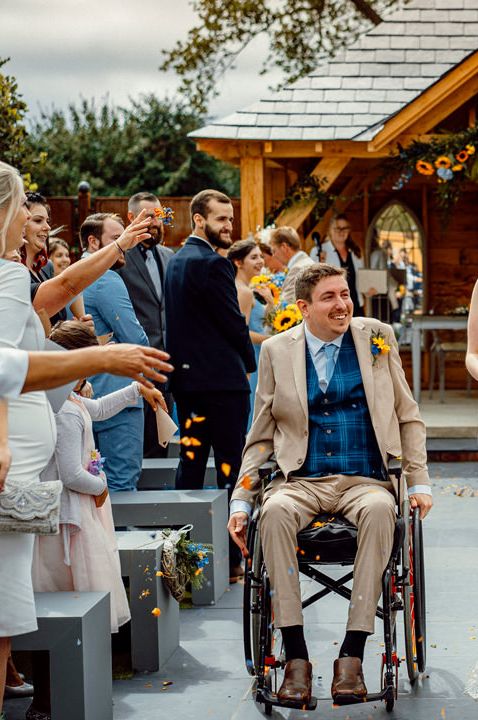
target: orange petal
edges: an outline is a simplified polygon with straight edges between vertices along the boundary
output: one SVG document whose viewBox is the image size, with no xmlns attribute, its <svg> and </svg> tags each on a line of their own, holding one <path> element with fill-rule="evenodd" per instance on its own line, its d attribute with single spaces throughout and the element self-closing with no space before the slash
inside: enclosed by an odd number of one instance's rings
<svg viewBox="0 0 478 720">
<path fill-rule="evenodd" d="M 187 457 L 191 460 L 193 460 L 195 456 L 195 453 L 191 451 L 187 451 L 186 454 Z"/>
<path fill-rule="evenodd" d="M 249 490 L 251 489 L 251 484 L 252 480 L 251 480 L 250 476 L 246 475 L 241 479 L 241 483 L 244 489 Z"/>
<path fill-rule="evenodd" d="M 204 422 L 206 419 L 206 417 L 199 416 L 195 416 L 193 419 L 193 422 Z"/>
<path fill-rule="evenodd" d="M 192 437 L 190 439 L 190 444 L 193 446 L 201 446 L 202 443 L 196 438 Z"/>
<path fill-rule="evenodd" d="M 155 607 L 151 612 L 151 614 L 157 617 L 159 617 L 161 614 L 161 610 L 159 608 Z"/>
<path fill-rule="evenodd" d="M 222 463 L 221 466 L 221 470 L 223 474 L 227 477 L 229 477 L 231 471 L 231 467 L 230 464 L 226 463 Z"/>
<path fill-rule="evenodd" d="M 192 423 L 192 419 L 190 418 L 188 418 L 185 423 L 185 428 L 188 429 L 191 427 Z"/>
</svg>

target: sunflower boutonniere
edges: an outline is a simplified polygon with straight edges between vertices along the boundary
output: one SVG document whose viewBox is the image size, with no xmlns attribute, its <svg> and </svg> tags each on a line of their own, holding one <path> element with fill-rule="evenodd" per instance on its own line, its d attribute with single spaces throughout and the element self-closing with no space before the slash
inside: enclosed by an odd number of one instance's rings
<svg viewBox="0 0 478 720">
<path fill-rule="evenodd" d="M 381 355 L 385 355 L 389 353 L 391 348 L 385 341 L 385 339 L 381 331 L 379 330 L 377 331 L 372 331 L 370 338 L 370 346 L 372 357 L 372 365 L 375 366 L 377 360 Z"/>
</svg>

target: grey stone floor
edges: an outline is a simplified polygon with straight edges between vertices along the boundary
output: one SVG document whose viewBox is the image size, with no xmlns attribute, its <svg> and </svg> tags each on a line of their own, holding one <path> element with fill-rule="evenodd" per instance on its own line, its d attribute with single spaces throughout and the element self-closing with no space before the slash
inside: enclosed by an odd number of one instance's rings
<svg viewBox="0 0 478 720">
<path fill-rule="evenodd" d="M 477 720 L 478 703 L 464 693 L 464 685 L 478 659 L 478 497 L 460 497 L 454 494 L 455 488 L 467 486 L 478 490 L 478 467 L 473 464 L 434 464 L 431 468 L 434 485 L 435 507 L 425 525 L 428 636 L 427 641 L 428 665 L 426 674 L 413 689 L 409 685 L 404 664 L 400 669 L 399 697 L 391 718 L 398 720 Z M 242 647 L 241 586 L 233 586 L 215 607 L 181 611 L 181 646 L 161 674 L 136 675 L 133 679 L 114 682 L 114 720 L 160 720 L 167 717 L 176 720 L 257 720 L 263 715 L 251 698 L 251 680 L 244 669 Z M 333 708 L 329 693 L 333 661 L 343 635 L 347 606 L 341 598 L 326 598 L 306 611 L 306 633 L 314 669 L 314 692 L 320 699 L 315 713 L 274 709 L 272 718 L 319 718 L 339 720 L 368 720 L 389 717 L 382 704 L 367 704 L 345 708 Z M 370 691 L 378 690 L 381 647 L 381 624 L 377 623 L 377 634 L 367 642 L 365 665 L 366 680 Z M 27 702 L 16 700 L 5 705 L 9 720 L 23 719 Z M 399 637 L 399 653 L 403 655 L 403 640 Z M 163 685 L 163 681 L 172 681 L 171 685 Z"/>
</svg>

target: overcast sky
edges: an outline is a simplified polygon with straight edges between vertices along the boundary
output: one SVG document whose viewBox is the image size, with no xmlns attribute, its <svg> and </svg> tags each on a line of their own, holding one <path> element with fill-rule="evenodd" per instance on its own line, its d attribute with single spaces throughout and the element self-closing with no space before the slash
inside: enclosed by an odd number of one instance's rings
<svg viewBox="0 0 478 720">
<path fill-rule="evenodd" d="M 166 74 L 158 70 L 161 60 L 161 50 L 172 47 L 176 40 L 185 38 L 188 30 L 194 23 L 194 14 L 188 0 L 0 0 L 0 56 L 12 59 L 3 69 L 17 78 L 19 88 L 32 113 L 38 113 L 38 108 L 63 107 L 80 97 L 103 99 L 107 95 L 114 104 L 126 104 L 129 96 L 136 97 L 141 93 L 153 92 L 159 96 L 175 94 L 178 82 L 173 72 Z M 240 59 L 237 69 L 230 72 L 219 84 L 220 95 L 210 106 L 210 115 L 221 116 L 243 107 L 268 94 L 268 86 L 279 81 L 279 73 L 266 78 L 258 76 L 262 60 L 266 53 L 264 38 L 258 38 Z"/>
</svg>

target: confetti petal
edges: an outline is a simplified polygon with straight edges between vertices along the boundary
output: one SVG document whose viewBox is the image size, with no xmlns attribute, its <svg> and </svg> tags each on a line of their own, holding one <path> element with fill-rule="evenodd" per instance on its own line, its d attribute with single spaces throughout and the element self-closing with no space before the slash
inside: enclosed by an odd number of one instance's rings
<svg viewBox="0 0 478 720">
<path fill-rule="evenodd" d="M 187 457 L 191 460 L 193 460 L 195 456 L 195 453 L 191 451 L 187 451 L 186 454 Z"/>
<path fill-rule="evenodd" d="M 227 477 L 229 477 L 231 470 L 231 465 L 227 463 L 222 463 L 221 466 L 221 470 L 223 474 Z"/>
<path fill-rule="evenodd" d="M 154 608 L 153 609 L 151 612 L 152 615 L 156 617 L 159 617 L 161 615 L 161 611 L 158 607 Z"/>
</svg>

